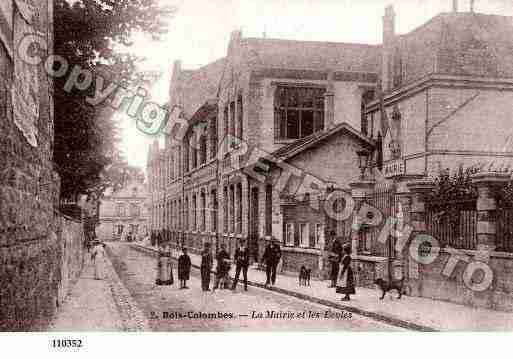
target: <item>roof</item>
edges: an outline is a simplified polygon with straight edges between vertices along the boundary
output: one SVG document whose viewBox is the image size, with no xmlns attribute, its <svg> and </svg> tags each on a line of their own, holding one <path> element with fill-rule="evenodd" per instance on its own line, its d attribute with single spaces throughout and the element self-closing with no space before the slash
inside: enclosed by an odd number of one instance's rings
<svg viewBox="0 0 513 359">
<path fill-rule="evenodd" d="M 347 123 L 341 123 L 329 129 L 318 132 L 289 144 L 272 153 L 272 157 L 286 160 L 306 150 L 319 144 L 323 141 L 335 134 L 344 132 L 353 137 L 368 147 L 374 147 L 374 141 L 366 137 L 359 132 Z"/>
<path fill-rule="evenodd" d="M 241 46 L 247 50 L 246 55 L 252 65 L 267 68 L 298 69 L 327 71 L 328 70 L 350 72 L 379 73 L 381 59 L 381 45 L 373 45 L 353 43 L 324 42 L 312 41 L 305 41 L 259 38 L 245 38 L 241 40 Z"/>
<path fill-rule="evenodd" d="M 408 83 L 419 79 L 431 73 L 437 73 L 455 75 L 466 75 L 509 78 L 513 76 L 513 17 L 465 12 L 441 13 L 423 25 L 407 34 L 397 37 L 397 51 L 399 51 L 403 69 L 403 83 Z"/>
<path fill-rule="evenodd" d="M 211 99 L 216 98 L 219 86 L 226 64 L 226 58 L 221 59 L 195 70 L 182 70 L 175 81 L 175 89 L 170 94 L 172 105 L 181 105 L 186 118 L 191 118 L 200 107 Z"/>
</svg>

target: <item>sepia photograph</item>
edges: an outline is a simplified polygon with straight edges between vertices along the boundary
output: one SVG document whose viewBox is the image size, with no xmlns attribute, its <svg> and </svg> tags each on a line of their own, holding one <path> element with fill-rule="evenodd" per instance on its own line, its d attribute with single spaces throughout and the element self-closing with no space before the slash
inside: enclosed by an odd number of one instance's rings
<svg viewBox="0 0 513 359">
<path fill-rule="evenodd" d="M 46 334 L 48 347 L 63 351 L 82 348 L 87 333 L 125 333 L 255 332 L 334 333 L 513 332 L 513 1 L 507 0 L 0 0 L 0 342 L 9 341 L 10 335 Z"/>
</svg>

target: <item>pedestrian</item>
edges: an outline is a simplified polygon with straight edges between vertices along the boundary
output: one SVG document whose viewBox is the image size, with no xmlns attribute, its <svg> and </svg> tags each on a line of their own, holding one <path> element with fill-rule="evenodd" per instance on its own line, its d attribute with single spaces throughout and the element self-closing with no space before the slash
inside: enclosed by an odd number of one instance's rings
<svg viewBox="0 0 513 359">
<path fill-rule="evenodd" d="M 280 247 L 277 240 L 273 240 L 268 245 L 265 250 L 263 255 L 262 262 L 264 262 L 266 266 L 266 281 L 265 286 L 271 285 L 275 286 L 276 276 L 276 272 L 277 266 L 282 256 Z"/>
<path fill-rule="evenodd" d="M 230 267 L 230 255 L 226 250 L 226 246 L 223 242 L 220 247 L 220 249 L 216 257 L 217 262 L 216 273 L 216 277 L 214 287 L 214 291 L 219 288 L 220 283 L 222 284 L 221 289 L 226 289 L 227 280 Z"/>
<path fill-rule="evenodd" d="M 332 245 L 331 251 L 329 255 L 329 259 L 331 266 L 330 276 L 331 282 L 329 288 L 335 288 L 340 267 L 340 263 L 343 254 L 341 241 L 337 238 L 334 238 Z M 332 232 L 333 238 L 336 233 Z"/>
<path fill-rule="evenodd" d="M 209 286 L 210 286 L 211 272 L 213 264 L 213 260 L 211 250 L 211 245 L 207 242 L 204 246 L 201 256 L 201 264 L 200 268 L 202 288 L 203 291 L 210 291 Z"/>
<path fill-rule="evenodd" d="M 346 244 L 343 248 L 343 252 L 344 254 L 341 263 L 340 273 L 338 277 L 336 292 L 340 294 L 346 294 L 341 300 L 346 301 L 350 301 L 350 294 L 355 294 L 354 279 L 353 272 L 351 266 L 351 248 L 350 244 Z"/>
<path fill-rule="evenodd" d="M 94 277 L 96 280 L 100 280 L 104 278 L 105 274 L 105 257 L 106 257 L 104 249 L 105 245 L 104 243 L 97 241 L 94 246 L 92 250 L 91 257 L 93 262 L 94 270 Z"/>
<path fill-rule="evenodd" d="M 190 278 L 191 261 L 189 256 L 187 253 L 187 248 L 185 247 L 184 246 L 182 250 L 183 254 L 179 257 L 178 262 L 178 278 L 180 282 L 180 289 L 188 289 L 186 283 Z"/>
<path fill-rule="evenodd" d="M 242 271 L 244 283 L 244 290 L 247 291 L 247 276 L 249 264 L 249 251 L 247 247 L 246 241 L 242 240 L 239 245 L 235 252 L 234 260 L 236 264 L 236 272 L 234 280 L 232 286 L 232 290 L 235 290 L 238 282 L 241 271 Z"/>
</svg>

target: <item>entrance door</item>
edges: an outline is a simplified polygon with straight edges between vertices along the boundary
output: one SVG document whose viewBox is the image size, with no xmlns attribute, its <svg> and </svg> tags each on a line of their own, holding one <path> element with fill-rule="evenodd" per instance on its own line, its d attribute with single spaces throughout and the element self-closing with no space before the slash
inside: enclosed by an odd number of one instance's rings
<svg viewBox="0 0 513 359">
<path fill-rule="evenodd" d="M 259 215 L 259 204 L 258 206 L 259 198 L 259 192 L 258 188 L 252 188 L 250 193 L 250 197 L 249 226 L 249 247 L 253 256 L 254 261 L 258 261 L 259 257 L 258 241 L 259 233 L 259 222 L 260 224 Z"/>
</svg>

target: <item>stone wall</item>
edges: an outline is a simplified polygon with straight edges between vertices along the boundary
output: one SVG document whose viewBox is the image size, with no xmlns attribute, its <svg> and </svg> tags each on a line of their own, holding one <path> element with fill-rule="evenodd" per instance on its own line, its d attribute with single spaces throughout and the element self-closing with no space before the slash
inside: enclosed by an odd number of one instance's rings
<svg viewBox="0 0 513 359">
<path fill-rule="evenodd" d="M 0 40 L 0 156 L 2 160 L 0 166 L 0 331 L 38 330 L 46 328 L 58 305 L 64 298 L 70 284 L 80 271 L 83 234 L 82 224 L 63 219 L 53 210 L 58 206 L 60 181 L 53 168 L 53 105 L 52 82 L 46 74 L 42 65 L 38 66 L 24 64 L 15 52 L 11 56 Z M 52 1 L 36 1 L 37 15 L 29 25 L 14 5 L 13 39 L 17 39 L 27 31 L 37 31 L 47 40 L 50 50 L 53 39 L 52 14 Z M 31 105 L 20 105 L 17 116 L 13 104 L 13 93 Z M 37 91 L 29 91 L 30 95 L 22 97 L 37 83 Z M 29 83 L 20 81 L 25 77 L 31 79 Z M 15 82 L 16 75 L 19 82 Z"/>
</svg>

